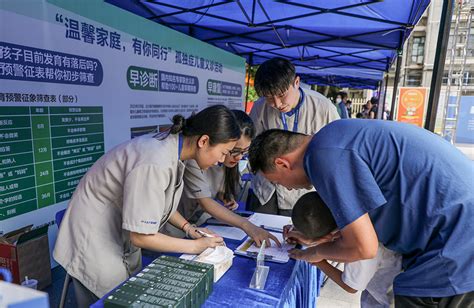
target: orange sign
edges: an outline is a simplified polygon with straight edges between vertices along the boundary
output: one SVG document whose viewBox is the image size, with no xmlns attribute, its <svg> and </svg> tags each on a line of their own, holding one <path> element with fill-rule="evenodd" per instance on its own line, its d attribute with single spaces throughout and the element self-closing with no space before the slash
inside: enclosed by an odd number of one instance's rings
<svg viewBox="0 0 474 308">
<path fill-rule="evenodd" d="M 423 127 L 423 123 L 424 107 L 426 98 L 427 90 L 426 88 L 400 88 L 398 112 L 397 121 L 402 122 L 414 124 L 420 127 Z"/>
</svg>

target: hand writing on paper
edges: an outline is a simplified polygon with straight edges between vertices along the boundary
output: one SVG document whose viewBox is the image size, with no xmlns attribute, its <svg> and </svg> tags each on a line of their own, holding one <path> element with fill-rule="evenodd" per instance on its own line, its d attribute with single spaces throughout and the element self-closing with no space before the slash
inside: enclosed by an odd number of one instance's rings
<svg viewBox="0 0 474 308">
<path fill-rule="evenodd" d="M 300 232 L 294 229 L 292 225 L 285 225 L 283 228 L 283 236 L 286 241 L 290 244 L 299 244 L 307 246 L 313 246 L 318 244 L 316 241 L 305 236 Z"/>
<path fill-rule="evenodd" d="M 260 247 L 264 239 L 266 242 L 266 247 L 270 247 L 271 243 L 270 239 L 279 247 L 281 247 L 281 243 L 279 241 L 274 235 L 267 231 L 261 228 L 260 228 L 249 222 L 244 225 L 243 230 L 254 240 L 256 247 Z"/>
<path fill-rule="evenodd" d="M 294 259 L 298 260 L 302 260 L 311 263 L 315 263 L 320 262 L 324 259 L 318 256 L 317 255 L 317 247 L 315 247 L 317 246 L 311 247 L 304 250 L 298 249 L 293 249 L 289 250 L 289 256 Z"/>
<path fill-rule="evenodd" d="M 218 236 L 217 234 L 216 234 L 212 231 L 206 228 L 200 228 L 192 226 L 191 226 L 188 231 L 189 237 L 193 238 L 194 239 L 198 239 L 202 237 L 203 237 L 202 232 L 206 233 L 207 234 Z M 201 233 L 200 234 L 197 230 L 201 231 Z"/>
</svg>

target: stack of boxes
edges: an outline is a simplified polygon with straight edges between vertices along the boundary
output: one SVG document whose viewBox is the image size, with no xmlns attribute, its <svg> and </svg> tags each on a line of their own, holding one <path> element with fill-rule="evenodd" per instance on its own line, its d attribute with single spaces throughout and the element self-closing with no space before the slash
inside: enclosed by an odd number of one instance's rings
<svg viewBox="0 0 474 308">
<path fill-rule="evenodd" d="M 104 300 L 104 307 L 148 307 L 152 306 L 159 307 L 180 307 L 185 308 L 189 307 L 196 308 L 201 306 L 213 290 L 214 272 L 213 265 L 185 260 L 169 256 L 161 256 L 154 261 L 134 277 L 131 278 Z"/>
</svg>

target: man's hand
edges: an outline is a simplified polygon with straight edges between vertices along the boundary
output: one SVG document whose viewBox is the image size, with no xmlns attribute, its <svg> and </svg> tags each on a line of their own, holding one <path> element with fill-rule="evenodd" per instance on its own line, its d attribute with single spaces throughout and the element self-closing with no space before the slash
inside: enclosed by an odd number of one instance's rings
<svg viewBox="0 0 474 308">
<path fill-rule="evenodd" d="M 304 250 L 298 249 L 291 249 L 289 252 L 289 256 L 294 259 L 298 260 L 302 260 L 313 264 L 316 263 L 320 262 L 324 259 L 318 256 L 317 255 L 317 247 L 311 247 Z"/>
<path fill-rule="evenodd" d="M 314 240 L 309 238 L 305 236 L 300 232 L 293 229 L 293 226 L 289 225 L 285 225 L 283 229 L 283 238 L 290 244 L 299 244 L 307 246 L 313 246 L 318 244 Z"/>
<path fill-rule="evenodd" d="M 254 240 L 256 247 L 260 247 L 264 239 L 266 242 L 266 247 L 270 247 L 271 243 L 270 239 L 279 247 L 281 247 L 281 244 L 277 238 L 269 232 L 261 228 L 260 228 L 249 222 L 249 223 L 244 225 L 243 230 Z"/>
</svg>

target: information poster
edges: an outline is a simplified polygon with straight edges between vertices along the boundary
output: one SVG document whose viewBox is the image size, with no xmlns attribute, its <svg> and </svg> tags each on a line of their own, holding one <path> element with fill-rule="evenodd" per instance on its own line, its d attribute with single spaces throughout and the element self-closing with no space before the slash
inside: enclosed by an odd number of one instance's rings
<svg viewBox="0 0 474 308">
<path fill-rule="evenodd" d="M 423 128 L 423 120 L 425 104 L 427 92 L 427 88 L 419 88 L 401 87 L 399 94 L 399 100 L 397 117 L 397 121 L 401 122 L 410 123 L 418 126 Z"/>
<path fill-rule="evenodd" d="M 460 144 L 474 144 L 474 96 L 465 96 L 461 97 L 457 122 L 456 129 L 456 134 L 455 143 Z"/>
<path fill-rule="evenodd" d="M 243 109 L 243 89 L 245 73 L 244 59 L 99 0 L 2 0 L 0 6 L 0 152 L 0 232 L 6 232 L 32 223 L 36 226 L 53 223 L 55 213 L 65 207 L 81 178 L 98 158 L 114 146 L 131 138 L 150 131 L 167 129 L 173 115 L 178 113 L 187 116 L 210 105 L 223 104 L 234 109 Z M 56 228 L 50 227 L 50 245 L 54 243 Z"/>
</svg>

